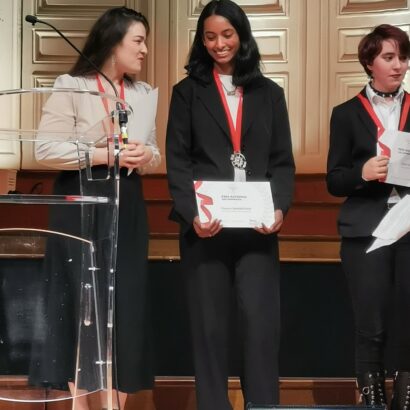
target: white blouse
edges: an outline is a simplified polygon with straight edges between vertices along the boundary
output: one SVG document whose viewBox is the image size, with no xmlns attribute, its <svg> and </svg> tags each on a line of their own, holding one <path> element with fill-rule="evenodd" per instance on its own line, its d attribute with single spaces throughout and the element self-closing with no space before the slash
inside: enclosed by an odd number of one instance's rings
<svg viewBox="0 0 410 410">
<path fill-rule="evenodd" d="M 103 103 L 100 97 L 87 94 L 75 94 L 75 102 L 73 93 L 56 93 L 52 95 L 44 106 L 39 127 L 38 140 L 35 144 L 35 155 L 38 162 L 51 168 L 63 170 L 78 170 L 78 160 L 80 155 L 80 166 L 85 168 L 85 155 L 84 150 L 77 151 L 77 145 L 69 142 L 59 142 L 41 141 L 41 130 L 49 132 L 56 131 L 74 135 L 86 130 L 92 132 L 92 127 L 102 123 L 107 116 Z M 93 91 L 98 91 L 97 78 L 87 77 L 75 77 L 65 74 L 56 79 L 54 88 L 81 89 Z M 156 131 L 154 127 L 144 144 L 152 150 L 153 156 L 149 163 L 137 169 L 138 173 L 143 174 L 152 172 L 162 162 L 156 139 Z M 149 92 L 151 88 L 147 83 L 137 81 L 130 85 L 125 84 L 124 98 L 131 107 L 143 95 Z M 128 123 L 127 132 L 130 140 L 137 139 L 138 131 L 138 126 L 130 115 Z M 95 147 L 91 147 L 90 152 L 91 163 Z"/>
</svg>

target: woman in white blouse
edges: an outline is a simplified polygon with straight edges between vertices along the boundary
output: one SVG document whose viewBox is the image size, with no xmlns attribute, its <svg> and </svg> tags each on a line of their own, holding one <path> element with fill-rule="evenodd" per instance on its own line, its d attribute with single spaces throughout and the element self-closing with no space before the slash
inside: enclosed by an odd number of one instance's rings
<svg viewBox="0 0 410 410">
<path fill-rule="evenodd" d="M 127 394 L 153 387 L 153 369 L 149 347 L 149 320 L 147 270 L 148 228 L 140 175 L 154 170 L 159 164 L 161 159 L 156 140 L 155 127 L 144 143 L 138 140 L 138 126 L 130 116 L 128 127 L 128 144 L 120 153 L 120 209 L 116 280 L 115 326 L 116 362 L 116 385 L 119 391 L 119 406 L 123 408 Z M 83 52 L 113 83 L 122 97 L 132 106 L 142 95 L 146 95 L 151 89 L 148 84 L 133 80 L 133 76 L 139 74 L 147 53 L 146 38 L 149 31 L 148 22 L 142 14 L 124 7 L 108 9 L 95 23 L 84 46 Z M 39 129 L 86 130 L 104 118 L 113 107 L 104 106 L 104 100 L 87 95 L 80 97 L 77 106 L 67 99 L 68 93 L 55 94 L 45 106 Z M 36 157 L 39 162 L 53 168 L 62 170 L 55 181 L 54 194 L 71 194 L 79 187 L 78 154 L 75 145 L 70 143 L 51 144 L 38 141 L 36 145 Z M 111 86 L 86 59 L 79 58 L 70 73 L 57 78 L 54 88 L 78 88 L 114 94 Z M 73 362 L 56 357 L 46 370 L 47 381 L 52 385 L 66 383 L 73 388 Z M 76 232 L 79 227 L 72 226 L 74 207 L 54 207 L 50 216 L 50 224 L 65 232 Z M 102 177 L 107 174 L 107 152 L 105 147 L 96 147 L 91 150 L 92 171 L 95 177 Z M 88 409 L 87 399 L 77 401 L 77 409 Z M 69 350 L 71 341 L 61 341 Z M 84 167 L 84 158 L 80 152 L 81 167 Z M 54 253 L 54 262 L 61 255 Z"/>
</svg>

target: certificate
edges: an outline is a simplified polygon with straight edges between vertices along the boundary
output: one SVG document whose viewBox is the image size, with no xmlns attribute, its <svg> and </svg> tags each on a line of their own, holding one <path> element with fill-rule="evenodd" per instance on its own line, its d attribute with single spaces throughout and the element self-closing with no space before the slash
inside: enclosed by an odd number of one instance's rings
<svg viewBox="0 0 410 410">
<path fill-rule="evenodd" d="M 388 166 L 388 170 L 386 178 L 384 182 L 392 184 L 410 187 L 410 133 L 400 131 L 388 130 L 383 133 L 379 140 L 390 150 L 390 158 Z"/>
<path fill-rule="evenodd" d="M 274 207 L 270 184 L 269 182 L 241 182 L 219 181 L 194 181 L 195 192 L 199 218 L 202 223 L 207 223 L 216 219 L 221 220 L 222 227 L 239 228 L 248 228 L 259 227 L 263 224 L 269 227 L 274 223 Z"/>
</svg>

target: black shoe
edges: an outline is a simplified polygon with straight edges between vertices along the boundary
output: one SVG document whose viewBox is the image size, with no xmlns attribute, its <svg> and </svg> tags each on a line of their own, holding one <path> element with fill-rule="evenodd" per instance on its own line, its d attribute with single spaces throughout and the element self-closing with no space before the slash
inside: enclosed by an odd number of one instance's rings
<svg viewBox="0 0 410 410">
<path fill-rule="evenodd" d="M 362 404 L 369 405 L 379 405 L 386 406 L 387 400 L 386 401 L 385 384 L 385 372 L 368 372 L 358 375 L 357 380 L 357 384 L 360 394 L 360 399 Z"/>
<path fill-rule="evenodd" d="M 392 400 L 391 405 L 391 410 L 410 410 L 410 372 L 404 372 L 398 371 L 395 375 L 394 379 Z"/>
</svg>

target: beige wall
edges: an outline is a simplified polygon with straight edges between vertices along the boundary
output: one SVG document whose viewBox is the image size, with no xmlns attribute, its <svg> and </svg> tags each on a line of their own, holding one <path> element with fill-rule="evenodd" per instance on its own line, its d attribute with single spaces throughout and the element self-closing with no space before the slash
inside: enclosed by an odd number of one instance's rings
<svg viewBox="0 0 410 410">
<path fill-rule="evenodd" d="M 0 90 L 6 90 L 20 87 L 21 61 L 20 47 L 21 43 L 20 26 L 21 6 L 19 1 L 11 0 L 2 0 L 0 3 L 0 54 L 1 58 L 0 69 Z M 18 144 L 11 141 L 0 140 L 0 168 L 7 169 L 18 169 L 20 162 L 20 153 Z M 19 107 L 11 104 L 9 98 L 0 98 L 0 128 L 13 128 L 18 127 L 19 121 Z M 8 174 L 4 172 L 0 174 L 1 185 L 5 185 L 5 181 Z"/>
<path fill-rule="evenodd" d="M 358 40 L 374 26 L 381 23 L 396 24 L 408 32 L 410 17 L 409 0 L 237 0 L 247 13 L 262 55 L 265 74 L 284 87 L 290 113 L 294 151 L 299 173 L 324 173 L 328 144 L 328 125 L 331 108 L 336 104 L 356 94 L 367 81 L 356 55 Z M 161 89 L 157 120 L 159 144 L 163 152 L 168 106 L 172 85 L 184 76 L 183 68 L 194 33 L 197 18 L 207 0 L 88 0 L 85 6 L 82 0 L 22 0 L 21 15 L 33 14 L 57 26 L 78 46 L 82 45 L 88 30 L 98 16 L 108 7 L 124 5 L 141 10 L 148 16 L 152 29 L 149 40 L 150 54 L 142 78 Z M 17 87 L 16 74 L 21 70 L 18 55 L 20 36 L 23 50 L 21 67 L 23 87 L 48 86 L 52 84 L 55 76 L 68 70 L 77 55 L 54 33 L 40 24 L 33 28 L 29 23 L 23 23 L 21 29 L 15 14 L 21 11 L 16 0 L 2 0 L 0 10 L 7 8 L 5 15 L 13 15 L 7 21 L 15 36 L 10 43 L 1 42 L 3 49 L 2 55 L 12 55 L 12 71 L 7 64 L 0 67 L 1 88 Z M 30 149 L 23 151 L 22 167 L 28 169 L 37 168 Z M 19 153 L 0 145 L 0 155 L 15 161 Z"/>
</svg>

